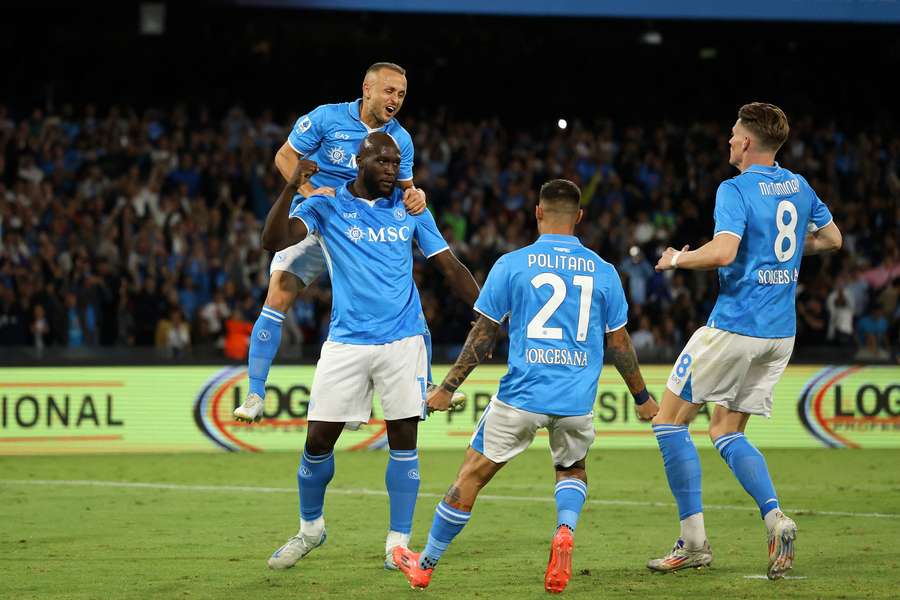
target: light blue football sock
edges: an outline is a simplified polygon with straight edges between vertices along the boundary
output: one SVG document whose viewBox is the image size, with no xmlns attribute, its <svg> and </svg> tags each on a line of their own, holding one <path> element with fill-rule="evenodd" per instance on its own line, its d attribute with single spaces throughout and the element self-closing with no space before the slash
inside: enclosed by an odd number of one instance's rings
<svg viewBox="0 0 900 600">
<path fill-rule="evenodd" d="M 265 385 L 271 365 L 279 349 L 282 331 L 282 325 L 285 318 L 284 314 L 268 306 L 264 306 L 254 325 L 250 338 L 248 367 L 249 391 L 265 399 Z"/>
<path fill-rule="evenodd" d="M 675 498 L 679 511 L 680 520 L 684 520 L 691 515 L 702 512 L 701 489 L 701 468 L 698 454 L 689 433 L 687 426 L 665 425 L 654 425 L 653 430 L 662 455 L 669 486 Z"/>
<path fill-rule="evenodd" d="M 297 477 L 300 502 L 300 517 L 305 521 L 312 521 L 323 516 L 325 491 L 335 472 L 334 452 L 322 455 L 310 455 L 304 450 L 298 471 Z"/>
<path fill-rule="evenodd" d="M 770 511 L 779 507 L 777 496 L 764 457 L 746 438 L 742 432 L 726 433 L 714 441 L 715 446 L 740 483 L 756 502 L 763 518 Z"/>
<path fill-rule="evenodd" d="M 471 513 L 454 508 L 442 501 L 437 506 L 426 546 L 420 555 L 420 567 L 424 569 L 434 569 L 444 552 L 452 541 L 462 530 L 471 517 Z"/>
<path fill-rule="evenodd" d="M 557 509 L 557 528 L 563 525 L 574 531 L 583 505 L 586 500 L 587 490 L 587 484 L 581 480 L 576 478 L 569 478 L 558 481 L 555 487 L 555 497 Z"/>
<path fill-rule="evenodd" d="M 411 534 L 413 516 L 420 485 L 418 451 L 414 450 L 390 450 L 388 463 L 385 474 L 385 484 L 389 495 L 390 511 L 390 530 L 406 534 Z"/>
</svg>

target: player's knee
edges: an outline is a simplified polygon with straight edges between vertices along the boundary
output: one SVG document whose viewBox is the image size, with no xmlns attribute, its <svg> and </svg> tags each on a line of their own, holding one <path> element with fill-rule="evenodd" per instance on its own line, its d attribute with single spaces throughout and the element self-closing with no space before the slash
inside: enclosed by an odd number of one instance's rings
<svg viewBox="0 0 900 600">
<path fill-rule="evenodd" d="M 292 274 L 287 272 L 276 272 L 277 276 L 273 275 L 267 293 L 265 304 L 270 307 L 281 312 L 287 312 L 290 308 L 303 288 L 303 285 L 299 278 Z"/>
<path fill-rule="evenodd" d="M 733 428 L 726 424 L 720 424 L 712 423 L 709 428 L 708 433 L 711 440 L 714 441 L 725 434 L 733 432 Z"/>
<path fill-rule="evenodd" d="M 407 419 L 388 421 L 386 424 L 389 448 L 393 450 L 412 450 L 416 448 L 417 442 L 417 431 L 419 420 L 418 416 Z"/>
<path fill-rule="evenodd" d="M 586 483 L 587 479 L 586 470 L 584 460 L 581 460 L 567 467 L 562 465 L 555 465 L 556 475 L 557 482 L 564 479 L 578 479 Z"/>
<path fill-rule="evenodd" d="M 342 428 L 340 423 L 328 423 L 324 426 L 316 426 L 314 425 L 309 427 L 305 444 L 305 451 L 312 456 L 319 456 L 332 452 L 338 437 Z"/>
</svg>

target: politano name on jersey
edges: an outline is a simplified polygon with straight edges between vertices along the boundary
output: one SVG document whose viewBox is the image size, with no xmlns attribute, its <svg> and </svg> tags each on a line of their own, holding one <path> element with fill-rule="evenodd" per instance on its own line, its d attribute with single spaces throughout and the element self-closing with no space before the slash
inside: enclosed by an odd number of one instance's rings
<svg viewBox="0 0 900 600">
<path fill-rule="evenodd" d="M 499 323 L 508 317 L 510 345 L 507 374 L 501 379 L 497 397 L 507 404 L 535 413 L 565 416 L 589 414 L 592 410 L 603 362 L 605 334 L 625 326 L 628 308 L 620 278 L 612 266 L 580 243 L 577 237 L 565 235 L 542 235 L 535 243 L 501 257 L 492 268 L 475 305 L 475 311 Z"/>
</svg>

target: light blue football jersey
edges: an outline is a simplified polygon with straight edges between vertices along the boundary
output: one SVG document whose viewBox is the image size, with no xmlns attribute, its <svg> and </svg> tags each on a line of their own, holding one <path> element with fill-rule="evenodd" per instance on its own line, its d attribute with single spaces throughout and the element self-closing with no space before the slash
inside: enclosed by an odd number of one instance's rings
<svg viewBox="0 0 900 600">
<path fill-rule="evenodd" d="M 336 189 L 357 176 L 357 156 L 360 145 L 370 132 L 383 131 L 392 136 L 400 148 L 401 160 L 398 176 L 399 181 L 413 180 L 414 147 L 410 134 L 393 118 L 381 129 L 370 129 L 360 118 L 361 99 L 351 102 L 321 105 L 297 120 L 288 138 L 288 143 L 298 154 L 317 163 L 319 170 L 310 180 L 314 187 L 327 186 Z M 295 204 L 303 198 L 299 195 L 294 198 Z"/>
<path fill-rule="evenodd" d="M 742 239 L 734 263 L 718 269 L 720 288 L 718 299 L 708 321 L 707 326 L 749 336 L 763 338 L 782 338 L 794 336 L 796 332 L 795 296 L 806 233 L 820 229 L 832 221 L 831 213 L 802 176 L 793 173 L 776 164 L 772 166 L 754 165 L 739 175 L 720 184 L 717 192 L 715 211 L 715 235 L 733 235 Z"/>
<path fill-rule="evenodd" d="M 509 316 L 509 347 L 508 372 L 501 380 L 497 397 L 507 404 L 535 413 L 567 416 L 591 413 L 603 363 L 605 334 L 626 325 L 628 309 L 621 281 L 614 267 L 581 244 L 577 237 L 565 235 L 541 235 L 535 243 L 502 256 L 491 269 L 475 305 L 475 310 L 498 323 Z"/>
<path fill-rule="evenodd" d="M 329 340 L 343 343 L 369 345 L 389 343 L 407 337 L 424 334 L 426 326 L 419 295 L 413 279 L 412 241 L 416 241 L 422 252 L 429 258 L 449 248 L 438 229 L 430 210 L 414 216 L 407 213 L 402 200 L 403 192 L 395 187 L 390 197 L 369 201 L 355 197 L 345 184 L 338 188 L 335 197 L 312 196 L 297 206 L 290 217 L 302 219 L 311 235 L 315 235 L 321 245 L 332 284 L 332 307 Z"/>
</svg>

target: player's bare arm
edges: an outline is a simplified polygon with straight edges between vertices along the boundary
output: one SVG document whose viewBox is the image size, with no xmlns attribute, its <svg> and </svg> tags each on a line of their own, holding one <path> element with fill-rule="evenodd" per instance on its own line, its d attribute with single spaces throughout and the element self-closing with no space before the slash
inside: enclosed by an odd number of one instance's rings
<svg viewBox="0 0 900 600">
<path fill-rule="evenodd" d="M 451 250 L 448 249 L 433 256 L 431 260 L 438 268 L 451 288 L 458 297 L 469 306 L 474 306 L 479 294 L 479 288 L 470 271 L 461 262 Z"/>
<path fill-rule="evenodd" d="M 288 142 L 285 142 L 276 154 L 275 160 L 275 164 L 285 181 L 289 181 L 291 176 L 297 168 L 297 164 L 302 160 L 296 151 L 292 148 Z M 314 195 L 322 195 L 335 196 L 335 189 L 327 186 L 323 186 L 316 188 L 307 180 L 296 188 L 296 192 L 306 197 Z"/>
<path fill-rule="evenodd" d="M 482 315 L 478 319 L 470 331 L 463 348 L 454 365 L 439 387 L 435 388 L 428 396 L 427 401 L 429 408 L 442 411 L 448 409 L 452 395 L 465 380 L 475 367 L 491 354 L 501 325 Z"/>
<path fill-rule="evenodd" d="M 310 178 L 319 170 L 315 162 L 303 159 L 299 159 L 284 188 L 273 206 L 268 213 L 262 233 L 262 244 L 265 249 L 271 251 L 278 251 L 295 244 L 306 238 L 308 231 L 304 222 L 300 219 L 290 219 L 290 212 L 291 201 L 297 189 L 304 184 L 308 184 Z"/>
<path fill-rule="evenodd" d="M 842 246 L 842 235 L 839 229 L 833 221 L 815 232 L 808 233 L 805 239 L 803 252 L 804 256 L 809 255 L 820 254 L 832 252 L 839 250 Z"/>
<path fill-rule="evenodd" d="M 612 362 L 628 387 L 636 402 L 635 409 L 640 419 L 644 421 L 649 421 L 657 414 L 659 409 L 657 403 L 649 396 L 630 337 L 624 326 L 606 334 L 606 355 Z M 642 404 L 637 404 L 640 400 Z"/>
<path fill-rule="evenodd" d="M 655 268 L 658 272 L 679 268 L 694 270 L 710 270 L 729 265 L 735 260 L 740 244 L 741 238 L 729 233 L 721 233 L 696 250 L 689 251 L 689 246 L 685 245 L 680 251 L 669 246 L 660 258 Z"/>
</svg>

